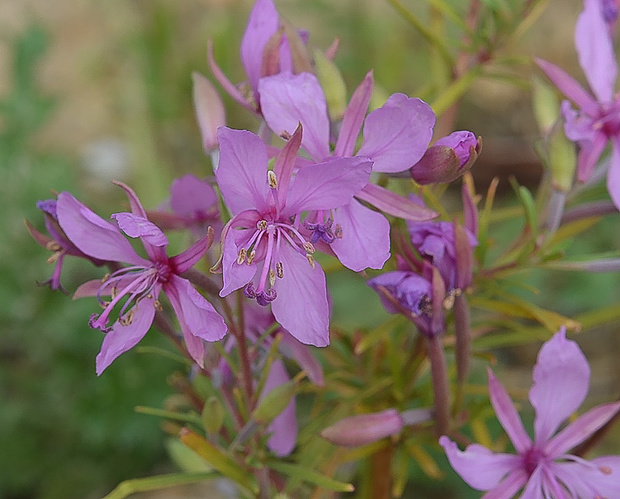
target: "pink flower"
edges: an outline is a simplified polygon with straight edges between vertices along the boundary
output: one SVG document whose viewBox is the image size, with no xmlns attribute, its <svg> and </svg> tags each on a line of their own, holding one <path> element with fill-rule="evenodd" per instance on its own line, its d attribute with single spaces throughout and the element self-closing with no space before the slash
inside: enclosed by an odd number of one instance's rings
<svg viewBox="0 0 620 499">
<path fill-rule="evenodd" d="M 255 299 L 261 305 L 272 304 L 272 311 L 279 323 L 301 342 L 323 347 L 329 343 L 329 314 L 324 273 L 313 257 L 314 245 L 300 233 L 302 212 L 314 210 L 330 210 L 350 202 L 353 195 L 367 183 L 371 170 L 371 162 L 364 158 L 343 158 L 301 168 L 293 175 L 298 150 L 302 139 L 300 127 L 276 157 L 273 169 L 269 168 L 267 149 L 259 137 L 250 132 L 223 128 L 218 131 L 221 154 L 216 176 L 222 195 L 234 215 L 222 232 L 223 250 L 222 263 L 224 282 L 220 295 L 225 296 L 237 289 L 243 288 L 246 296 Z"/>
<path fill-rule="evenodd" d="M 102 313 L 91 316 L 90 327 L 102 329 L 106 334 L 102 348 L 96 360 L 96 369 L 98 376 L 121 354 L 136 345 L 149 329 L 154 319 L 155 312 L 162 307 L 158 300 L 161 290 L 166 294 L 177 316 L 189 354 L 199 365 L 203 365 L 204 349 L 203 340 L 214 341 L 221 339 L 227 330 L 224 320 L 204 297 L 194 289 L 190 282 L 179 276 L 198 262 L 212 242 L 212 233 L 204 237 L 184 252 L 174 257 L 168 257 L 166 253 L 167 239 L 163 232 L 146 218 L 146 214 L 136 195 L 128 186 L 118 183 L 126 191 L 132 209 L 132 213 L 118 213 L 113 216 L 119 227 L 98 216 L 67 192 L 59 193 L 57 205 L 58 221 L 68 238 L 81 251 L 91 257 L 107 261 L 129 263 L 130 267 L 123 267 L 101 281 L 96 280 L 85 283 L 76 292 L 75 297 L 96 296 L 104 309 Z M 118 228 L 131 238 L 140 237 L 149 259 L 139 256 Z M 110 317 L 119 308 L 117 319 L 110 325 Z M 101 296 L 112 296 L 109 302 L 103 301 Z"/>
<path fill-rule="evenodd" d="M 596 406 L 557 432 L 558 428 L 584 401 L 589 388 L 590 369 L 586 358 L 575 342 L 566 339 L 564 328 L 542 346 L 533 373 L 534 383 L 529 393 L 529 399 L 535 410 L 534 441 L 530 439 L 506 391 L 489 369 L 489 392 L 492 405 L 500 422 L 506 431 L 517 454 L 495 453 L 480 445 L 472 443 L 463 452 L 445 435 L 438 440 L 444 448 L 452 466 L 471 487 L 487 492 L 485 498 L 511 498 L 523 488 L 521 498 L 573 498 L 620 497 L 620 456 L 603 456 L 590 461 L 568 453 L 609 421 L 620 410 L 620 402 Z"/>
</svg>

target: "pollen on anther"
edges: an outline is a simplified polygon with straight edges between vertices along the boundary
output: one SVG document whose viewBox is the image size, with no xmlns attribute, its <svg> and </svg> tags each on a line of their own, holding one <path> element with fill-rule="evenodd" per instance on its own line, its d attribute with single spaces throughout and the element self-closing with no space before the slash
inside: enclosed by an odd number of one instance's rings
<svg viewBox="0 0 620 499">
<path fill-rule="evenodd" d="M 283 278 L 283 266 L 282 262 L 277 262 L 276 265 L 276 274 L 278 278 Z"/>
<path fill-rule="evenodd" d="M 269 169 L 267 173 L 269 186 L 274 189 L 277 188 L 277 180 L 276 173 Z"/>
<path fill-rule="evenodd" d="M 255 250 L 251 250 L 248 255 L 247 262 L 245 262 L 249 265 L 252 263 L 256 255 L 256 251 Z"/>
<path fill-rule="evenodd" d="M 334 229 L 334 233 L 335 237 L 341 239 L 343 236 L 343 230 L 341 225 L 337 223 Z"/>
<path fill-rule="evenodd" d="M 613 471 L 610 467 L 606 466 L 599 466 L 599 470 L 604 474 L 608 475 L 612 473 Z"/>
<path fill-rule="evenodd" d="M 51 251 L 56 252 L 60 251 L 62 249 L 61 245 L 57 242 L 52 240 L 53 241 L 48 241 L 45 246 L 47 250 Z"/>
<path fill-rule="evenodd" d="M 111 298 L 113 299 L 117 296 L 118 292 L 118 289 L 116 285 L 114 285 L 111 290 Z"/>
<path fill-rule="evenodd" d="M 241 248 L 238 254 L 237 263 L 240 265 L 245 261 L 247 252 L 245 248 Z"/>
<path fill-rule="evenodd" d="M 271 286 L 273 286 L 275 284 L 276 278 L 276 274 L 273 269 L 270 269 L 269 272 L 269 281 Z"/>
<path fill-rule="evenodd" d="M 315 267 L 315 262 L 314 257 L 310 254 L 306 254 L 306 257 L 312 269 L 316 268 Z"/>
<path fill-rule="evenodd" d="M 267 221 L 263 219 L 262 219 L 258 221 L 256 226 L 258 230 L 266 230 L 268 225 Z"/>
<path fill-rule="evenodd" d="M 50 264 L 56 263 L 59 259 L 61 255 L 60 251 L 56 251 L 46 259 L 47 263 Z"/>
<path fill-rule="evenodd" d="M 155 310 L 161 312 L 163 309 L 163 307 L 160 301 L 159 300 L 155 300 L 153 303 Z"/>
<path fill-rule="evenodd" d="M 107 273 L 102 277 L 101 282 L 102 284 L 106 282 L 109 279 L 110 275 L 111 274 Z"/>
<path fill-rule="evenodd" d="M 304 250 L 308 253 L 311 254 L 315 253 L 315 249 L 311 242 L 304 242 L 303 245 Z"/>
<path fill-rule="evenodd" d="M 121 318 L 119 318 L 119 323 L 124 326 L 127 326 L 131 324 L 133 320 L 134 315 L 134 311 L 132 308 L 125 316 Z"/>
<path fill-rule="evenodd" d="M 453 308 L 455 300 L 455 294 L 453 293 L 449 293 L 444 299 L 442 304 L 444 309 L 446 310 L 450 310 Z"/>
</svg>

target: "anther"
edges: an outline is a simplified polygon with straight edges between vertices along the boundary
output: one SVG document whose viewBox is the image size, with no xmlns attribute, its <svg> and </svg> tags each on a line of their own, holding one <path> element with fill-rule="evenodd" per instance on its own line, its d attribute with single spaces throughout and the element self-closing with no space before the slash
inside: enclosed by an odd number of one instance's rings
<svg viewBox="0 0 620 499">
<path fill-rule="evenodd" d="M 315 249 L 311 242 L 304 242 L 303 245 L 304 250 L 308 253 L 311 254 L 315 253 Z"/>
<path fill-rule="evenodd" d="M 604 474 L 608 475 L 612 473 L 613 470 L 610 467 L 606 466 L 599 466 L 599 470 Z"/>
<path fill-rule="evenodd" d="M 453 308 L 455 300 L 455 293 L 451 292 L 444 298 L 442 305 L 445 310 L 450 310 Z"/>
<path fill-rule="evenodd" d="M 282 262 L 277 262 L 276 265 L 276 274 L 278 278 L 283 278 L 283 266 Z"/>
<path fill-rule="evenodd" d="M 341 225 L 337 223 L 334 229 L 334 234 L 336 238 L 341 239 L 343 236 L 343 230 Z"/>
<path fill-rule="evenodd" d="M 247 253 L 245 248 L 241 248 L 238 254 L 237 263 L 240 265 L 245 261 L 246 257 L 246 253 Z"/>
<path fill-rule="evenodd" d="M 48 241 L 45 246 L 47 250 L 55 252 L 60 251 L 62 248 L 60 244 L 58 242 L 51 240 L 52 241 Z"/>
<path fill-rule="evenodd" d="M 131 324 L 133 320 L 134 315 L 134 311 L 132 308 L 124 317 L 120 318 L 118 322 L 123 326 L 127 326 Z"/>
<path fill-rule="evenodd" d="M 274 189 L 277 188 L 277 179 L 276 174 L 272 170 L 268 170 L 267 174 L 269 186 Z"/>
<path fill-rule="evenodd" d="M 276 274 L 273 269 L 270 269 L 269 272 L 269 281 L 271 286 L 273 286 L 275 284 L 276 278 Z"/>
<path fill-rule="evenodd" d="M 253 261 L 256 255 L 256 251 L 255 250 L 251 250 L 248 255 L 247 262 L 248 265 L 250 265 Z"/>
<path fill-rule="evenodd" d="M 101 282 L 102 284 L 106 282 L 107 282 L 108 278 L 109 280 L 110 275 L 111 274 L 107 273 L 102 277 Z"/>
<path fill-rule="evenodd" d="M 315 262 L 314 257 L 310 254 L 306 254 L 306 257 L 312 269 L 316 268 L 315 267 Z"/>
<path fill-rule="evenodd" d="M 117 286 L 115 285 L 114 285 L 111 290 L 111 298 L 113 299 L 117 296 L 118 290 Z"/>
<path fill-rule="evenodd" d="M 163 311 L 163 307 L 160 301 L 159 300 L 155 300 L 153 303 L 153 305 L 156 311 L 160 312 Z"/>
<path fill-rule="evenodd" d="M 282 131 L 280 134 L 280 136 L 282 139 L 287 141 L 290 140 L 291 136 L 291 134 L 290 133 L 286 131 Z"/>
<path fill-rule="evenodd" d="M 256 226 L 258 230 L 266 230 L 268 225 L 267 221 L 263 219 L 258 221 Z"/>
<path fill-rule="evenodd" d="M 46 260 L 48 264 L 52 264 L 56 262 L 57 262 L 61 255 L 61 253 L 60 251 L 56 251 L 53 253 Z"/>
</svg>

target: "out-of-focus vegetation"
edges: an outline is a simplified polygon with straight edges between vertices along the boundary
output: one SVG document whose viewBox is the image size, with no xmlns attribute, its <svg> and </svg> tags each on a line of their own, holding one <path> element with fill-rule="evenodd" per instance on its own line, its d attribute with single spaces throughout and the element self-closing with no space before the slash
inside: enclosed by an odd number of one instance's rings
<svg viewBox="0 0 620 499">
<path fill-rule="evenodd" d="M 238 53 L 240 39 L 251 1 L 204 1 L 198 2 L 112 1 L 89 12 L 82 6 L 85 23 L 104 25 L 89 54 L 74 49 L 62 63 L 80 70 L 80 84 L 40 82 L 41 65 L 50 56 L 66 34 L 58 29 L 75 29 L 78 43 L 80 24 L 46 23 L 45 16 L 31 18 L 26 29 L 2 36 L 6 54 L 0 108 L 0 304 L 0 498 L 65 498 L 100 497 L 121 480 L 147 474 L 167 462 L 158 419 L 132 411 L 135 405 L 160 407 L 171 392 L 165 380 L 175 364 L 151 353 L 128 352 L 99 378 L 94 375 L 94 359 L 103 337 L 88 327 L 88 318 L 96 306 L 93 300 L 77 301 L 34 285 L 48 278 L 52 267 L 44 262 L 48 254 L 31 240 L 22 221 L 27 218 L 42 231 L 42 218 L 34 203 L 51 196 L 49 190 L 70 190 L 103 213 L 112 209 L 110 199 L 122 206 L 121 195 L 106 188 L 109 173 L 100 170 L 96 185 L 84 164 L 94 169 L 111 149 L 120 155 L 118 175 L 126 175 L 148 208 L 163 200 L 171 178 L 191 172 L 202 176 L 209 172 L 209 160 L 203 155 L 191 104 L 191 71 L 206 73 L 206 40 L 213 39 L 216 59 L 233 82 L 243 80 Z M 415 95 L 424 91 L 429 55 L 424 41 L 384 1 L 279 1 L 280 11 L 297 25 L 311 30 L 314 45 L 326 48 L 337 35 L 341 46 L 337 60 L 351 90 L 372 67 L 378 86 Z M 532 116 L 520 102 L 524 95 L 506 83 L 486 82 L 464 104 L 457 123 L 481 135 L 491 145 L 512 135 L 518 145 L 534 128 Z M 618 276 L 548 273 L 531 275 L 531 286 L 547 289 L 538 304 L 569 315 L 617 298 L 620 288 Z M 595 252 L 620 247 L 619 237 L 606 221 L 577 244 Z M 68 259 L 62 282 L 70 294 L 85 279 L 100 277 L 95 268 Z M 476 497 L 478 493 L 437 491 L 419 470 L 410 470 L 430 496 Z M 256 124 L 226 99 L 229 122 L 239 128 Z M 75 106 L 75 98 L 85 105 L 74 121 L 62 111 Z M 148 333 L 145 346 L 166 346 L 165 340 Z M 494 168 L 483 156 L 477 168 Z M 528 385 L 531 362 L 524 367 Z M 492 137 L 494 126 L 503 136 Z M 512 107 L 500 95 L 509 95 Z M 494 98 L 504 106 L 494 108 Z M 455 476 L 455 488 L 463 483 Z"/>
</svg>

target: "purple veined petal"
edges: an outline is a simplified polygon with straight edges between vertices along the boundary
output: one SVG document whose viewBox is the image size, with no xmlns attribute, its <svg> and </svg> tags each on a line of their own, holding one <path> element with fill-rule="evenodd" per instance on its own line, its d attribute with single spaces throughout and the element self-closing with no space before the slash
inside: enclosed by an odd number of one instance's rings
<svg viewBox="0 0 620 499">
<path fill-rule="evenodd" d="M 363 80 L 354 92 L 345 111 L 340 132 L 336 144 L 333 156 L 344 157 L 352 156 L 368 107 L 372 94 L 374 83 L 372 71 L 369 71 Z"/>
<path fill-rule="evenodd" d="M 209 211 L 213 206 L 217 204 L 217 196 L 212 186 L 208 183 L 190 174 L 188 174 L 180 178 L 175 179 L 172 183 L 170 190 L 170 207 L 177 215 L 191 216 Z"/>
<path fill-rule="evenodd" d="M 210 228 L 207 234 L 195 243 L 189 248 L 181 253 L 169 259 L 171 266 L 175 269 L 178 274 L 181 274 L 193 267 L 202 257 L 212 244 L 214 236 L 213 230 Z"/>
<path fill-rule="evenodd" d="M 588 411 L 572 422 L 550 440 L 544 448 L 545 453 L 552 458 L 556 458 L 564 454 L 585 440 L 606 423 L 620 410 L 620 403 L 611 403 L 598 406 Z"/>
<path fill-rule="evenodd" d="M 607 190 L 615 206 L 620 210 L 620 142 L 616 137 L 612 141 L 611 161 L 607 175 Z"/>
<path fill-rule="evenodd" d="M 220 157 L 219 166 L 216 172 L 217 181 L 227 205 L 235 215 L 245 210 L 251 209 L 266 210 L 269 193 L 269 188 L 267 174 L 267 153 L 265 145 L 257 135 L 245 130 L 235 130 L 222 126 L 218 131 L 218 136 L 220 147 Z"/>
<path fill-rule="evenodd" d="M 90 280 L 82 284 L 78 287 L 74 293 L 73 299 L 80 299 L 78 298 L 97 296 L 97 294 L 102 285 L 101 279 L 97 279 L 93 280 Z"/>
<path fill-rule="evenodd" d="M 182 331 L 188 352 L 200 367 L 204 367 L 204 347 L 202 340 L 211 341 L 217 341 L 223 338 L 227 331 L 227 327 L 225 321 L 209 302 L 199 293 L 193 287 L 190 282 L 183 278 L 173 275 L 170 280 L 164 286 L 164 290 L 174 309 Z"/>
<path fill-rule="evenodd" d="M 320 363 L 313 354 L 311 347 L 300 342 L 293 337 L 288 331 L 283 331 L 280 336 L 280 340 L 279 349 L 283 355 L 294 360 L 302 370 L 306 372 L 310 381 L 318 386 L 324 386 L 324 376 L 322 367 Z"/>
<path fill-rule="evenodd" d="M 330 156 L 329 143 L 329 121 L 325 98 L 317 78 L 313 74 L 305 73 L 294 75 L 290 73 L 281 73 L 272 76 L 261 78 L 258 85 L 261 98 L 261 110 L 265 120 L 273 132 L 279 135 L 285 134 L 292 135 L 300 122 L 303 127 L 303 135 L 302 146 L 315 161 L 320 162 Z"/>
<path fill-rule="evenodd" d="M 273 171 L 276 176 L 277 182 L 277 188 L 279 209 L 283 208 L 287 198 L 288 192 L 296 162 L 297 157 L 302 141 L 302 125 L 300 124 L 283 148 L 278 153 L 275 160 Z"/>
<path fill-rule="evenodd" d="M 111 218 L 116 220 L 120 229 L 131 238 L 139 238 L 154 246 L 160 247 L 164 247 L 168 245 L 168 240 L 164 233 L 154 224 L 146 218 L 129 213 L 123 212 L 111 215 Z"/>
<path fill-rule="evenodd" d="M 141 340 L 148 331 L 153 321 L 155 313 L 154 301 L 157 297 L 158 292 L 153 294 L 153 298 L 144 297 L 139 303 L 132 308 L 133 314 L 133 318 L 130 324 L 124 325 L 117 321 L 109 332 L 106 333 L 101 350 L 96 359 L 96 372 L 99 376 L 118 356 L 132 348 Z"/>
<path fill-rule="evenodd" d="M 381 269 L 390 256 L 390 226 L 388 220 L 381 214 L 363 206 L 355 200 L 353 200 L 348 204 L 336 209 L 334 213 L 334 223 L 342 228 L 342 238 L 336 238 L 330 245 L 333 250 L 343 265 L 352 270 L 358 272 L 366 268 Z"/>
<path fill-rule="evenodd" d="M 325 276 L 321 267 L 316 263 L 313 269 L 307 259 L 288 245 L 283 245 L 280 252 L 280 256 L 283 264 L 283 278 L 277 279 L 276 284 L 277 297 L 272 303 L 272 311 L 277 321 L 297 339 L 303 343 L 318 346 L 325 346 L 329 344 L 329 308 L 327 298 Z"/>
<path fill-rule="evenodd" d="M 223 287 L 219 295 L 223 297 L 240 288 L 250 282 L 257 271 L 257 264 L 254 262 L 249 265 L 246 263 L 239 265 L 237 262 L 239 251 L 238 242 L 245 241 L 247 236 L 242 233 L 247 231 L 239 231 L 235 229 L 230 229 L 227 234 L 222 248 L 223 256 L 222 264 L 223 272 Z"/>
<path fill-rule="evenodd" d="M 238 103 L 254 114 L 258 113 L 256 105 L 252 106 L 246 99 L 236 86 L 229 80 L 215 61 L 213 53 L 213 47 L 210 39 L 207 46 L 208 48 L 207 53 L 208 63 L 212 73 L 218 82 L 231 97 Z"/>
<path fill-rule="evenodd" d="M 271 432 L 271 437 L 267 440 L 267 445 L 272 452 L 279 456 L 287 456 L 292 452 L 296 444 L 298 431 L 295 406 L 295 397 L 293 397 L 287 406 L 272 422 L 268 427 L 268 431 Z M 267 376 L 263 390 L 261 394 L 261 399 L 275 388 L 290 381 L 289 376 L 282 361 L 277 358 L 272 364 L 269 372 Z"/>
<path fill-rule="evenodd" d="M 445 435 L 439 438 L 440 445 L 444 448 L 451 466 L 469 486 L 477 490 L 488 491 L 498 486 L 504 477 L 520 467 L 520 457 L 515 455 L 494 453 L 482 445 L 476 444 L 469 445 L 464 451 L 460 451 L 457 445 Z M 525 484 L 526 478 L 524 473 L 518 488 Z"/>
<path fill-rule="evenodd" d="M 396 217 L 417 222 L 430 220 L 438 216 L 438 213 L 393 192 L 376 184 L 368 183 L 363 189 L 356 194 L 356 197 L 371 204 L 380 210 L 386 213 Z"/>
<path fill-rule="evenodd" d="M 327 162 L 301 168 L 290 186 L 285 208 L 282 212 L 284 217 L 288 214 L 293 215 L 308 210 L 328 210 L 342 206 L 350 202 L 354 195 L 358 193 L 367 183 L 372 170 L 372 163 L 366 158 L 354 157 L 332 159 Z"/>
<path fill-rule="evenodd" d="M 583 402 L 589 389 L 590 369 L 586 358 L 576 342 L 566 339 L 566 332 L 563 328 L 544 344 L 539 352 L 537 362 L 533 371 L 533 379 L 534 383 L 529 392 L 529 399 L 536 412 L 535 425 L 535 443 L 539 446 L 543 446 L 549 440 L 560 424 L 568 418 Z"/>
<path fill-rule="evenodd" d="M 258 83 L 261 76 L 261 72 L 263 60 L 263 53 L 266 45 L 269 40 L 276 32 L 280 25 L 278 13 L 272 0 L 257 0 L 250 14 L 247 26 L 243 35 L 241 43 L 241 57 L 242 63 L 248 76 L 248 81 L 256 97 L 258 94 Z"/>
<path fill-rule="evenodd" d="M 584 0 L 584 9 L 578 17 L 575 30 L 575 44 L 580 64 L 591 88 L 600 103 L 611 103 L 618 70 L 611 37 L 601 11 L 599 0 Z"/>
<path fill-rule="evenodd" d="M 432 138 L 435 116 L 430 106 L 420 99 L 408 97 L 404 94 L 398 93 L 392 95 L 382 107 L 370 113 L 364 123 L 364 142 L 357 154 L 371 158 L 374 162 L 373 170 L 380 172 L 398 172 L 406 170 L 419 161 L 424 154 Z"/>
<path fill-rule="evenodd" d="M 594 112 L 598 107 L 596 100 L 573 78 L 561 68 L 543 59 L 535 58 L 535 62 L 539 67 L 562 93 L 583 110 L 587 112 Z"/>
<path fill-rule="evenodd" d="M 103 260 L 130 263 L 136 265 L 143 265 L 148 262 L 136 254 L 128 240 L 121 234 L 117 227 L 100 217 L 80 202 L 68 192 L 62 192 L 58 195 L 57 210 L 59 224 L 71 242 L 81 251 L 91 257 Z"/>
<path fill-rule="evenodd" d="M 200 73 L 192 72 L 193 88 L 193 100 L 195 113 L 199 128 L 202 140 L 203 149 L 207 154 L 218 147 L 217 138 L 217 127 L 226 125 L 226 118 L 224 105 L 220 97 L 212 83 Z"/>
<path fill-rule="evenodd" d="M 532 442 L 525 430 L 519 415 L 516 410 L 513 403 L 505 389 L 494 375 L 490 369 L 488 369 L 489 387 L 489 394 L 491 402 L 499 421 L 509 437 L 517 453 L 522 454 L 532 447 Z"/>
<path fill-rule="evenodd" d="M 507 499 L 515 497 L 518 492 L 528 480 L 527 474 L 521 469 L 515 469 L 507 475 L 505 479 L 501 481 L 498 485 L 483 495 L 481 499 Z"/>
</svg>

